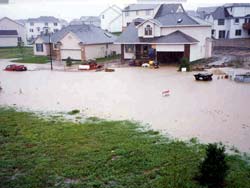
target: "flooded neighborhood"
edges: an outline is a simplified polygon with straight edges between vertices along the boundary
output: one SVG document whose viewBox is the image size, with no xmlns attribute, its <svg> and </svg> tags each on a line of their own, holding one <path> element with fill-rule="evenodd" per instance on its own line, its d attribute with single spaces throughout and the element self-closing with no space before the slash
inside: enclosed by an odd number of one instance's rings
<svg viewBox="0 0 250 188">
<path fill-rule="evenodd" d="M 52 2 L 59 5 L 58 11 L 64 11 L 64 6 L 75 7 L 75 12 L 57 16 L 53 14 L 30 13 L 13 16 L 13 11 L 23 6 L 16 0 L 14 4 L 0 3 L 3 13 L 0 12 L 0 161 L 0 187 L 108 187 L 195 187 L 217 188 L 230 187 L 248 188 L 250 179 L 250 114 L 248 109 L 250 105 L 250 3 L 233 3 L 222 0 L 216 4 L 198 3 L 194 0 L 183 2 L 149 2 L 140 1 L 131 3 L 91 5 L 79 2 L 70 3 L 66 0 L 61 3 Z M 79 13 L 76 5 L 96 6 L 96 10 L 90 15 Z M 25 6 L 32 8 L 43 5 L 51 5 L 49 1 L 37 3 L 26 3 Z"/>
</svg>

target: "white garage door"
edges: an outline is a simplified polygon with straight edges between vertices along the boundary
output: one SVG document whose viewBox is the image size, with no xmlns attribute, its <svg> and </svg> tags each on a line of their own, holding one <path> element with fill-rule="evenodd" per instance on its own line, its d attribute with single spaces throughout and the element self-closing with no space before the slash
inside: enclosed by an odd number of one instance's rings
<svg viewBox="0 0 250 188">
<path fill-rule="evenodd" d="M 61 58 L 63 59 L 67 59 L 69 57 L 72 59 L 77 60 L 81 60 L 81 50 L 79 49 L 80 50 L 76 49 L 69 50 L 63 49 L 61 49 Z"/>
<path fill-rule="evenodd" d="M 184 52 L 184 45 L 156 45 L 156 51 L 161 52 Z"/>
</svg>

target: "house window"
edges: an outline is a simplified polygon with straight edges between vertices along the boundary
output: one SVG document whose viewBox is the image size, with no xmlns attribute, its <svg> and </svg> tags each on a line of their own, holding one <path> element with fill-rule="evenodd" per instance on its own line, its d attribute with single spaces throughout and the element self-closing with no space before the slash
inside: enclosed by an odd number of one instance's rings
<svg viewBox="0 0 250 188">
<path fill-rule="evenodd" d="M 136 15 L 138 16 L 139 15 L 139 11 L 136 11 Z"/>
<path fill-rule="evenodd" d="M 28 30 L 31 32 L 34 32 L 34 30 L 32 29 Z"/>
<path fill-rule="evenodd" d="M 32 22 L 30 22 L 30 26 L 34 26 L 34 23 Z"/>
<path fill-rule="evenodd" d="M 235 24 L 238 24 L 239 22 L 239 18 L 236 18 L 234 21 Z"/>
<path fill-rule="evenodd" d="M 129 16 L 129 12 L 125 12 L 125 16 L 128 17 Z"/>
<path fill-rule="evenodd" d="M 37 27 L 37 31 L 39 32 L 40 31 L 40 27 Z"/>
<path fill-rule="evenodd" d="M 45 26 L 48 26 L 48 23 L 46 21 Z"/>
<path fill-rule="evenodd" d="M 106 16 L 102 15 L 102 19 L 106 18 L 104 17 Z"/>
<path fill-rule="evenodd" d="M 55 22 L 54 25 L 55 26 L 57 26 L 59 24 Z"/>
<path fill-rule="evenodd" d="M 146 10 L 146 15 L 150 15 L 150 10 Z"/>
<path fill-rule="evenodd" d="M 149 25 L 148 24 L 145 28 L 145 35 L 147 36 L 151 36 L 152 34 L 152 27 Z"/>
<path fill-rule="evenodd" d="M 219 39 L 224 39 L 225 37 L 225 32 L 226 34 L 225 30 L 220 30 L 219 33 Z"/>
<path fill-rule="evenodd" d="M 225 20 L 223 19 L 218 19 L 218 25 L 224 25 Z"/>
<path fill-rule="evenodd" d="M 39 52 L 43 52 L 43 44 L 36 44 L 36 51 Z"/>
<path fill-rule="evenodd" d="M 126 44 L 125 47 L 125 52 L 128 53 L 133 53 L 134 51 L 134 45 L 130 44 Z"/>
<path fill-rule="evenodd" d="M 213 36 L 215 34 L 215 30 L 213 28 L 211 32 L 212 34 Z"/>
<path fill-rule="evenodd" d="M 241 36 L 241 30 L 235 30 L 235 36 Z"/>
</svg>

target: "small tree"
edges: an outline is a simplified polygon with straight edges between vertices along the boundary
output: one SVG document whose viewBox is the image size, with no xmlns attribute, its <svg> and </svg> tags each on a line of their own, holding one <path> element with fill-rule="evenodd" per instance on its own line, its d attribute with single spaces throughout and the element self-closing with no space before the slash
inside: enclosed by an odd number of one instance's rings
<svg viewBox="0 0 250 188">
<path fill-rule="evenodd" d="M 69 56 L 66 60 L 66 66 L 71 66 L 72 65 L 72 61 L 70 57 Z"/>
<path fill-rule="evenodd" d="M 197 179 L 202 186 L 206 186 L 209 188 L 221 188 L 223 187 L 225 178 L 227 174 L 227 172 L 229 168 L 225 160 L 225 147 L 222 145 L 213 144 L 209 144 L 206 150 L 206 156 L 203 162 L 202 161 L 199 167 L 200 174 Z"/>
<path fill-rule="evenodd" d="M 181 63 L 179 67 L 179 71 L 181 71 L 182 68 L 186 68 L 188 72 L 189 70 L 190 72 L 190 64 L 188 58 L 184 57 L 182 58 L 181 59 Z"/>
<path fill-rule="evenodd" d="M 21 56 L 22 54 L 22 59 L 24 59 L 24 43 L 21 39 L 19 42 L 18 40 L 18 46 Z"/>
</svg>

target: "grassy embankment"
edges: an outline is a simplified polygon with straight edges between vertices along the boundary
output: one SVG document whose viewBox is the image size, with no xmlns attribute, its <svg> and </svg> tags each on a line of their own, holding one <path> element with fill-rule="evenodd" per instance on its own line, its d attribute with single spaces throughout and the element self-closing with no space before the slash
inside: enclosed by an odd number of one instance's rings
<svg viewBox="0 0 250 188">
<path fill-rule="evenodd" d="M 12 62 L 27 63 L 32 63 L 41 64 L 46 63 L 49 61 L 47 56 L 34 56 L 33 53 L 33 48 L 31 47 L 25 47 L 22 49 L 21 49 L 17 47 L 10 47 L 8 48 L 0 48 L 0 59 L 7 59 L 14 58 L 18 58 L 17 60 L 13 60 Z"/>
<path fill-rule="evenodd" d="M 75 123 L 61 120 L 60 116 L 53 116 L 49 117 L 45 120 L 31 113 L 25 112 L 18 112 L 12 109 L 0 108 L 0 187 L 8 188 L 13 187 L 19 188 L 60 187 L 82 187 L 89 188 L 100 187 L 107 188 L 111 187 L 120 188 L 174 188 L 200 188 L 193 178 L 197 172 L 199 163 L 205 155 L 205 151 L 206 145 L 199 144 L 193 139 L 188 143 L 169 139 L 152 130 L 143 131 L 138 124 L 127 121 L 107 121 L 96 118 L 89 118 L 83 123 Z M 233 155 L 227 155 L 226 159 L 230 167 L 226 182 L 228 187 L 246 188 L 249 187 L 250 177 L 250 169 L 249 162 L 241 158 L 247 158 L 247 156 Z M 74 118 L 81 119 L 80 115 L 76 113 Z"/>
</svg>

